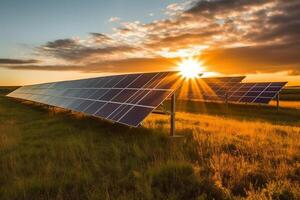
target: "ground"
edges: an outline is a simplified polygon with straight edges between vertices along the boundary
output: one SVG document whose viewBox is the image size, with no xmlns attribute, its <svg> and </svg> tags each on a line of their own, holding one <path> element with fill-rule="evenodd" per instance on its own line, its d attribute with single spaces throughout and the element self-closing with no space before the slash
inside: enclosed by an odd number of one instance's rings
<svg viewBox="0 0 300 200">
<path fill-rule="evenodd" d="M 50 110 L 45 107 L 27 102 L 22 102 L 3 96 L 14 88 L 1 87 L 0 94 L 0 199 L 199 199 L 300 199 L 300 124 L 299 89 L 283 91 L 280 111 L 276 114 L 276 108 L 272 106 L 232 105 L 227 106 L 220 104 L 181 101 L 177 103 L 176 132 L 185 137 L 173 138 L 168 137 L 169 125 L 169 116 L 152 114 L 145 120 L 140 128 L 130 128 L 58 109 Z"/>
</svg>

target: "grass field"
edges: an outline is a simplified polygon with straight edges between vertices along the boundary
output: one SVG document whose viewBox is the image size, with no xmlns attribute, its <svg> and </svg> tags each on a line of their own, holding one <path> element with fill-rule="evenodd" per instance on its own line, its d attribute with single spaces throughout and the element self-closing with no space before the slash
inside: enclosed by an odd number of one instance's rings
<svg viewBox="0 0 300 200">
<path fill-rule="evenodd" d="M 15 88 L 0 88 L 0 199 L 196 199 L 274 199 L 278 200 L 293 199 L 300 199 L 300 110 L 292 105 L 282 107 L 278 114 L 274 106 L 231 105 L 227 107 L 221 104 L 207 104 L 196 102 L 179 101 L 177 107 L 176 123 L 177 133 L 185 136 L 181 138 L 168 138 L 169 118 L 165 115 L 151 115 L 143 122 L 143 127 L 135 129 L 122 126 L 58 109 L 52 110 L 27 102 L 22 103 L 4 96 L 7 92 Z M 298 103 L 300 95 L 294 90 L 292 98 L 286 99 L 282 104 L 292 101 Z M 280 98 L 286 98 L 284 92 Z"/>
</svg>

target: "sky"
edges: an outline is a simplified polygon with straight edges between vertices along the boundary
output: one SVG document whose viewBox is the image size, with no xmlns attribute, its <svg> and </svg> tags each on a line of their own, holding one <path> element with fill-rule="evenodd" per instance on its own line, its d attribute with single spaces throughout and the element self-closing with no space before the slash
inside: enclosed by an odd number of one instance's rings
<svg viewBox="0 0 300 200">
<path fill-rule="evenodd" d="M 224 76 L 237 75 L 248 75 L 248 81 L 289 81 L 289 85 L 300 85 L 300 1 L 296 0 L 189 0 L 89 0 L 85 1 L 73 0 L 1 0 L 0 5 L 0 85 L 24 85 L 37 83 L 93 77 L 111 74 L 156 71 L 176 70 L 181 60 L 187 57 L 192 57 L 200 62 L 203 68 L 207 72 Z"/>
</svg>

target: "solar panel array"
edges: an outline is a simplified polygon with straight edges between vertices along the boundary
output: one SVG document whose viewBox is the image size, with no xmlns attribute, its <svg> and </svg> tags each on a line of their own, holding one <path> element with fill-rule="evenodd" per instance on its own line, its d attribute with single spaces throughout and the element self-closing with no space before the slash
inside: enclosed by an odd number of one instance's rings
<svg viewBox="0 0 300 200">
<path fill-rule="evenodd" d="M 230 89 L 227 93 L 227 99 L 229 102 L 250 103 L 268 104 L 282 89 L 286 84 L 288 82 L 262 82 L 260 83 L 240 83 Z"/>
<path fill-rule="evenodd" d="M 188 92 L 187 90 L 188 95 L 188 99 L 200 99 L 204 101 L 224 101 L 225 95 L 226 97 L 226 92 L 230 90 L 233 87 L 240 83 L 245 77 L 246 76 L 239 76 L 237 77 L 225 77 L 205 78 L 200 78 L 193 83 L 190 83 L 197 85 L 192 88 L 190 88 Z"/>
<path fill-rule="evenodd" d="M 240 83 L 246 76 L 240 76 L 238 77 L 228 77 L 206 78 L 202 78 L 197 81 L 197 91 L 191 91 L 189 95 L 189 99 L 199 99 L 205 101 L 218 101 L 223 102 L 227 101 L 229 102 L 248 103 L 267 104 L 280 92 L 287 82 L 271 82 L 249 83 Z"/>
<path fill-rule="evenodd" d="M 239 76 L 237 77 L 227 77 L 207 78 L 201 78 L 201 80 L 198 85 L 198 86 L 202 92 L 200 94 L 200 98 L 207 101 L 223 101 L 226 95 L 227 91 L 228 91 L 233 87 L 240 83 L 245 77 L 246 76 Z"/>
<path fill-rule="evenodd" d="M 130 74 L 125 75 L 111 76 L 81 80 L 57 82 L 27 86 L 22 87 L 7 95 L 10 97 L 18 98 L 54 106 L 72 110 L 99 117 L 115 122 L 131 126 L 136 127 L 142 122 L 145 117 L 149 114 L 168 97 L 175 92 L 181 79 L 177 72 L 160 72 L 156 73 Z"/>
<path fill-rule="evenodd" d="M 115 122 L 131 126 L 136 127 L 156 108 L 166 99 L 174 93 L 183 83 L 183 79 L 178 72 L 158 72 L 154 73 L 146 73 L 111 76 L 87 79 L 71 81 L 65 81 L 25 86 L 18 89 L 6 96 L 28 100 L 53 106 L 64 108 L 106 119 Z M 212 101 L 267 104 L 280 92 L 287 82 L 240 83 L 246 76 L 240 76 L 236 77 L 198 78 L 194 84 L 196 84 L 196 90 L 191 89 L 188 93 L 188 99 L 198 99 L 206 101 Z"/>
</svg>

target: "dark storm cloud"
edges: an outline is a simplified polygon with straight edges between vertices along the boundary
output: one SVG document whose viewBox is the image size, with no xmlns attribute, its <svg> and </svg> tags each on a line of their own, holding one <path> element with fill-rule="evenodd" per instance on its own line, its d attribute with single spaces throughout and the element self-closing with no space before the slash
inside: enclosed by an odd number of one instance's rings
<svg viewBox="0 0 300 200">
<path fill-rule="evenodd" d="M 3 64 L 31 64 L 40 62 L 38 60 L 30 59 L 26 60 L 22 59 L 12 59 L 4 58 L 0 58 L 0 65 Z"/>
</svg>

